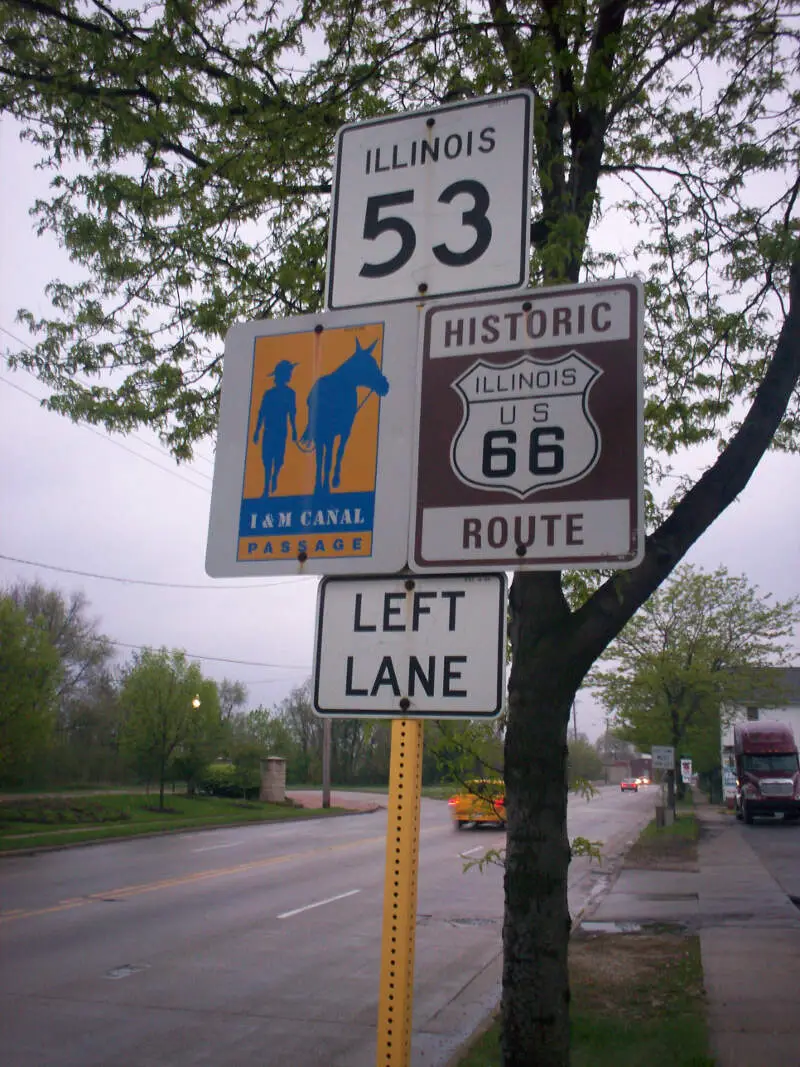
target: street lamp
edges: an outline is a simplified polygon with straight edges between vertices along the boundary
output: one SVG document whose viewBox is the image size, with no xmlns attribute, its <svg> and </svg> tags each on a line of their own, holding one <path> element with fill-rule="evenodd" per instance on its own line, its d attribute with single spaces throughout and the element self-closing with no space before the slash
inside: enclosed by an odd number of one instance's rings
<svg viewBox="0 0 800 1067">
<path fill-rule="evenodd" d="M 198 694 L 192 700 L 192 707 L 195 709 L 199 708 L 201 704 L 201 701 Z"/>
</svg>

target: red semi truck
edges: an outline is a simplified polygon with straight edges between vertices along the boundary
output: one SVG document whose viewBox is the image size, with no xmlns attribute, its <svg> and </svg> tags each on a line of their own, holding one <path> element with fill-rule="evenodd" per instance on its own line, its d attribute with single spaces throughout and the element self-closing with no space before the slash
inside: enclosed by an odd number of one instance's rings
<svg viewBox="0 0 800 1067">
<path fill-rule="evenodd" d="M 734 749 L 737 779 L 735 803 L 736 817 L 751 825 L 755 817 L 782 814 L 786 820 L 796 820 L 800 815 L 800 771 L 797 746 L 790 726 L 784 723 L 769 721 L 748 721 L 734 724 Z"/>
</svg>

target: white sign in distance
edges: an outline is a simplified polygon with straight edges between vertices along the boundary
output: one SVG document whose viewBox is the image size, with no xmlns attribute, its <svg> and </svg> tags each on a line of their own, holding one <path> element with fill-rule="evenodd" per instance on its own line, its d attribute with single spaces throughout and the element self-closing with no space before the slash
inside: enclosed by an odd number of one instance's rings
<svg viewBox="0 0 800 1067">
<path fill-rule="evenodd" d="M 498 574 L 382 578 L 324 579 L 319 586 L 314 665 L 313 708 L 319 715 L 332 717 L 451 718 L 493 718 L 501 713 L 505 684 L 506 620 L 506 576 Z"/>
<path fill-rule="evenodd" d="M 643 478 L 642 289 L 637 278 L 442 302 L 426 308 L 419 370 L 409 566 L 414 571 L 454 571 L 482 567 L 497 569 L 629 568 L 639 563 L 644 549 Z"/>
<path fill-rule="evenodd" d="M 533 96 L 528 90 L 519 91 L 343 126 L 337 133 L 327 267 L 326 299 L 328 308 L 337 309 L 466 293 L 524 287 L 528 280 Z"/>
<path fill-rule="evenodd" d="M 691 781 L 693 772 L 692 767 L 692 759 L 681 759 L 680 764 L 681 774 L 683 782 L 687 783 Z"/>
<path fill-rule="evenodd" d="M 674 768 L 674 747 L 670 746 L 652 746 L 651 752 L 652 760 L 652 765 L 654 769 L 670 770 Z"/>
</svg>

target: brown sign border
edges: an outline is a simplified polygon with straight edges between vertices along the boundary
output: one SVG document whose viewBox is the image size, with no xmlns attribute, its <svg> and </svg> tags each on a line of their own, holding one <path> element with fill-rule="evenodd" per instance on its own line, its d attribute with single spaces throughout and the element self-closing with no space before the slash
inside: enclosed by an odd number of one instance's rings
<svg viewBox="0 0 800 1067">
<path fill-rule="evenodd" d="M 420 573 L 433 570 L 486 568 L 553 570 L 572 568 L 629 568 L 637 565 L 643 552 L 643 472 L 642 289 L 639 280 L 627 278 L 609 282 L 557 287 L 438 303 L 426 309 L 417 388 L 417 434 L 415 446 L 409 553 L 409 568 Z M 564 486 L 541 488 L 523 498 L 504 490 L 483 490 L 463 483 L 452 470 L 451 444 L 462 422 L 463 403 L 451 384 L 479 359 L 502 366 L 517 361 L 525 351 L 539 360 L 557 359 L 576 348 L 604 371 L 592 386 L 588 405 L 601 433 L 603 451 L 599 461 L 585 477 Z M 627 498 L 629 509 L 629 548 L 626 554 L 550 557 L 479 552 L 472 558 L 425 560 L 422 555 L 422 518 L 426 508 L 540 504 L 598 501 Z M 431 358 L 433 318 L 444 313 L 465 314 L 490 305 L 501 312 L 557 297 L 596 296 L 626 288 L 630 292 L 629 335 L 627 340 L 600 341 L 571 336 L 556 344 L 493 351 L 487 350 L 444 358 Z"/>
</svg>

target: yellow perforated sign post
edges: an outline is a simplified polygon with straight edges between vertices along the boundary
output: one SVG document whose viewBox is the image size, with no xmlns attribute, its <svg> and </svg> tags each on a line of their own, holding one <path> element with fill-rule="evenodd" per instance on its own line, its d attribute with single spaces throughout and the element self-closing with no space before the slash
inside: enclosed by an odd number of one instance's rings
<svg viewBox="0 0 800 1067">
<path fill-rule="evenodd" d="M 378 1022 L 377 1067 L 409 1067 L 411 1056 L 413 989 L 420 809 L 424 723 L 420 720 L 393 719 L 392 723 L 388 823 L 387 827 L 380 993 Z"/>
</svg>

